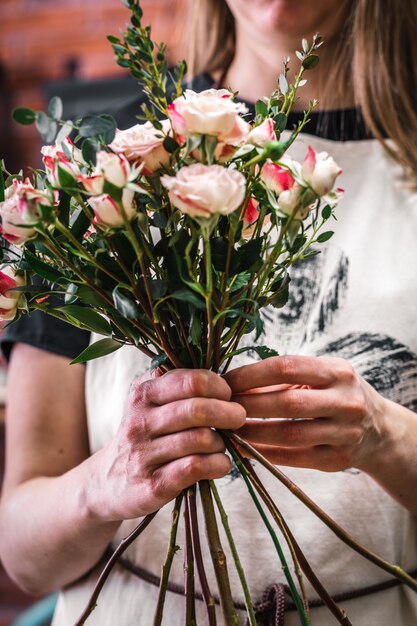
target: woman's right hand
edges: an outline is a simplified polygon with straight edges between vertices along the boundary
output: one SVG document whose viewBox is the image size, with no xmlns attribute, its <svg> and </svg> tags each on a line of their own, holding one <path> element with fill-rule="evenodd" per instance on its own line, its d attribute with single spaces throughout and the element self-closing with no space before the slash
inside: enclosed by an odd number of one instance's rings
<svg viewBox="0 0 417 626">
<path fill-rule="evenodd" d="M 230 401 L 231 389 L 223 378 L 210 371 L 179 369 L 151 378 L 135 380 L 131 388 L 123 419 L 113 441 L 96 454 L 95 470 L 92 477 L 93 489 L 89 490 L 91 500 L 90 509 L 93 515 L 104 522 L 136 518 L 153 512 L 177 496 L 180 491 L 200 480 L 220 478 L 230 470 L 230 463 L 222 439 L 212 428 L 233 430 L 244 426 L 246 414 L 242 406 Z"/>
</svg>

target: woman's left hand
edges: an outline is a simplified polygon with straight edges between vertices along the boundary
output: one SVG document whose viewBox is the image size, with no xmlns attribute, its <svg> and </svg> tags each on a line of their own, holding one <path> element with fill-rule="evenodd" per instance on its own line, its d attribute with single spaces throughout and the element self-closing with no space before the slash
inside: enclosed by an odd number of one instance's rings
<svg viewBox="0 0 417 626">
<path fill-rule="evenodd" d="M 233 393 L 232 400 L 241 404 L 246 410 L 248 418 L 245 426 L 237 432 L 274 464 L 310 468 L 326 471 L 338 471 L 352 466 L 366 471 L 367 465 L 384 442 L 385 401 L 344 359 L 328 357 L 283 356 L 270 358 L 254 364 L 240 367 L 227 373 L 225 378 Z"/>
</svg>

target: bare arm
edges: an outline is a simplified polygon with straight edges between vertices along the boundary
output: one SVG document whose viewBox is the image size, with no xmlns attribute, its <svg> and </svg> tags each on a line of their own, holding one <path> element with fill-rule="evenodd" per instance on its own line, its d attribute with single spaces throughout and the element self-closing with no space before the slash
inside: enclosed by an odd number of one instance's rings
<svg viewBox="0 0 417 626">
<path fill-rule="evenodd" d="M 72 582 L 91 568 L 99 559 L 122 520 L 146 515 L 170 501 L 184 488 L 203 478 L 219 478 L 231 468 L 221 438 L 211 430 L 211 426 L 233 429 L 243 425 L 246 413 L 239 404 L 230 402 L 231 392 L 226 382 L 212 372 L 179 370 L 151 380 L 135 381 L 132 387 L 125 415 L 115 437 L 105 448 L 89 457 L 84 399 L 84 366 L 69 366 L 67 359 L 19 343 L 13 351 L 8 374 L 7 447 L 6 475 L 0 510 L 0 555 L 7 569 L 16 582 L 28 592 L 39 594 Z"/>
</svg>

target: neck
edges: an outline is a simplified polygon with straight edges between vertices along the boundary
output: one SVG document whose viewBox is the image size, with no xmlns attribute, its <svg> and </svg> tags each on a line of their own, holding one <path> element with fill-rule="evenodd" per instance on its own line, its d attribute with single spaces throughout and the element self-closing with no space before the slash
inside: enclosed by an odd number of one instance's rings
<svg viewBox="0 0 417 626">
<path fill-rule="evenodd" d="M 277 79 L 283 68 L 283 61 L 284 57 L 290 57 L 290 70 L 288 78 L 292 82 L 301 64 L 293 52 L 300 47 L 300 41 L 281 41 L 279 46 L 275 43 L 273 51 L 267 45 L 263 46 L 258 40 L 252 47 L 248 45 L 247 38 L 240 37 L 238 32 L 236 47 L 236 54 L 221 85 L 239 92 L 239 97 L 246 101 L 253 102 L 265 96 L 269 96 L 277 87 Z M 318 99 L 320 110 L 339 109 L 354 106 L 353 95 L 346 89 L 341 90 L 323 89 L 333 63 L 333 54 L 335 46 L 327 40 L 320 50 L 320 62 L 314 70 L 305 72 L 304 76 L 307 80 L 306 84 L 299 89 L 297 100 L 292 110 L 305 110 L 308 106 L 310 100 Z"/>
</svg>

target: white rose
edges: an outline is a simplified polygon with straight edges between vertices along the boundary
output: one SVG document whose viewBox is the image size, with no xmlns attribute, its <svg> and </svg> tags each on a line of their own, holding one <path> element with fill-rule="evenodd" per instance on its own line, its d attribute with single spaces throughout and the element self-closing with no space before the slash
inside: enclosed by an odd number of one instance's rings
<svg viewBox="0 0 417 626">
<path fill-rule="evenodd" d="M 313 148 L 309 145 L 306 157 L 301 168 L 301 173 L 304 179 L 313 190 L 320 197 L 328 193 L 333 189 L 336 179 L 343 171 L 326 152 L 316 153 Z"/>
<path fill-rule="evenodd" d="M 90 197 L 88 201 L 93 210 L 95 215 L 94 222 L 95 226 L 110 227 L 120 227 L 124 226 L 124 221 L 122 213 L 116 201 L 107 194 L 103 194 L 95 197 Z M 134 191 L 127 188 L 124 188 L 122 195 L 122 204 L 125 211 L 126 215 L 129 220 L 133 219 L 136 213 L 136 205 L 134 201 Z"/>
<path fill-rule="evenodd" d="M 11 320 L 15 317 L 16 311 L 18 307 L 18 303 L 22 293 L 17 291 L 9 291 L 16 287 L 26 285 L 23 276 L 17 274 L 11 266 L 4 266 L 0 272 L 0 320 Z"/>
<path fill-rule="evenodd" d="M 214 215 L 219 214 L 226 215 L 236 210 L 242 203 L 245 196 L 246 180 L 243 174 L 232 168 L 227 168 L 217 165 L 192 164 L 181 169 L 175 177 L 161 176 L 161 182 L 169 191 L 169 197 L 173 205 L 183 212 L 193 217 L 209 218 Z"/>
<path fill-rule="evenodd" d="M 119 188 L 126 186 L 129 181 L 130 169 L 129 163 L 124 155 L 109 153 L 105 151 L 97 151 L 97 158 L 96 167 L 94 173 L 97 176 L 102 175 L 104 179 Z"/>
<path fill-rule="evenodd" d="M 175 131 L 180 135 L 186 137 L 195 134 L 213 135 L 226 143 L 233 143 L 250 131 L 249 125 L 242 125 L 239 113 L 247 113 L 246 105 L 232 101 L 232 93 L 225 89 L 210 89 L 197 93 L 191 90 L 187 90 L 168 107 L 168 113 Z"/>
<path fill-rule="evenodd" d="M 143 174 L 148 175 L 161 168 L 169 165 L 169 160 L 170 156 L 163 146 L 164 139 L 171 129 L 171 124 L 169 120 L 162 120 L 162 131 L 157 130 L 150 121 L 143 124 L 138 124 L 126 130 L 117 130 L 114 141 L 109 146 L 116 154 L 123 154 L 131 162 L 139 161 L 144 164 Z"/>
<path fill-rule="evenodd" d="M 38 221 L 39 217 L 39 204 L 52 205 L 55 201 L 51 194 L 45 190 L 38 190 L 34 188 L 31 182 L 27 178 L 24 182 L 14 179 L 11 186 L 5 190 L 5 200 L 0 203 L 0 215 L 2 219 L 1 231 L 4 238 L 9 242 L 16 245 L 20 245 L 30 238 L 36 233 L 35 229 L 30 226 Z"/>
<path fill-rule="evenodd" d="M 269 118 L 265 118 L 262 123 L 251 130 L 246 138 L 246 142 L 260 147 L 264 147 L 268 142 L 277 140 L 275 129 L 275 125 L 273 119 Z"/>
</svg>

